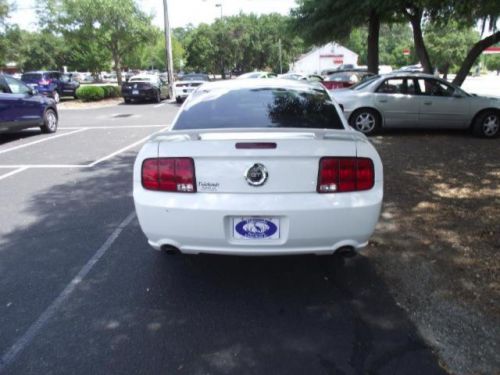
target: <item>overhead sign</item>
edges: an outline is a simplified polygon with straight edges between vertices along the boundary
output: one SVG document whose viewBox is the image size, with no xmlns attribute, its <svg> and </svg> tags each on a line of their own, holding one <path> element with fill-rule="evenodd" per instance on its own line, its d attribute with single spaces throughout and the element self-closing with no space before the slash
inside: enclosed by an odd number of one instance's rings
<svg viewBox="0 0 500 375">
<path fill-rule="evenodd" d="M 403 55 L 405 56 L 409 56 L 410 54 L 410 50 L 408 49 L 403 49 Z"/>
</svg>

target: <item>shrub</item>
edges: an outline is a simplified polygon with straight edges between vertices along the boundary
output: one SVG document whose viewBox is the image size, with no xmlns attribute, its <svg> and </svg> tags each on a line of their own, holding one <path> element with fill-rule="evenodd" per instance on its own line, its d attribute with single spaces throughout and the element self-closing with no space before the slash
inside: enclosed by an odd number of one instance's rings
<svg viewBox="0 0 500 375">
<path fill-rule="evenodd" d="M 100 86 L 103 88 L 104 92 L 104 97 L 107 98 L 113 98 L 120 97 L 121 95 L 121 90 L 119 86 L 113 85 L 108 85 L 104 86 Z"/>
<path fill-rule="evenodd" d="M 82 86 L 77 89 L 76 94 L 77 98 L 78 98 L 85 102 L 102 100 L 105 96 L 105 92 L 103 88 L 99 86 Z"/>
</svg>

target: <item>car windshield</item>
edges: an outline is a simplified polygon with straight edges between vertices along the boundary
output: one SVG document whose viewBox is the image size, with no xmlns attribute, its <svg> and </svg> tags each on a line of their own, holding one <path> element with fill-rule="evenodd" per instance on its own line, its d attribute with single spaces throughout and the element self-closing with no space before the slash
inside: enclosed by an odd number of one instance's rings
<svg viewBox="0 0 500 375">
<path fill-rule="evenodd" d="M 137 77 L 136 78 L 132 78 L 131 77 L 130 82 L 152 82 L 152 79 L 147 77 Z"/>
<path fill-rule="evenodd" d="M 195 92 L 191 100 L 187 102 L 179 116 L 173 130 L 227 128 L 273 128 L 284 127 L 344 129 L 341 119 L 333 103 L 325 90 L 306 87 L 302 89 L 287 89 L 271 87 L 243 88 L 237 89 L 217 88 Z"/>
<path fill-rule="evenodd" d="M 374 76 L 370 76 L 366 77 L 362 80 L 356 84 L 350 87 L 349 89 L 354 90 L 359 90 L 364 88 L 372 83 L 375 79 L 380 78 L 380 76 L 378 75 L 372 75 Z"/>
<path fill-rule="evenodd" d="M 22 81 L 32 81 L 41 80 L 42 78 L 42 74 L 40 73 L 25 73 L 27 74 L 23 74 L 21 78 Z"/>
<path fill-rule="evenodd" d="M 254 72 L 256 73 L 247 73 L 239 76 L 238 78 L 257 78 L 261 77 L 262 73 L 258 72 Z"/>
<path fill-rule="evenodd" d="M 357 81 L 359 78 L 356 73 L 352 72 L 344 72 L 342 73 L 335 73 L 328 76 L 325 80 L 328 81 L 340 82 L 353 81 Z"/>
<path fill-rule="evenodd" d="M 207 81 L 209 80 L 207 75 L 199 74 L 191 74 L 183 76 L 181 80 L 184 81 Z"/>
</svg>

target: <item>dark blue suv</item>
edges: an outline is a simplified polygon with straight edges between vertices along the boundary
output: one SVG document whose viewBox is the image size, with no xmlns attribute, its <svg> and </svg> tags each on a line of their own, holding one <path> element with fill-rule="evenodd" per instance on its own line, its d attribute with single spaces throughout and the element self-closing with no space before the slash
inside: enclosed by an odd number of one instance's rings
<svg viewBox="0 0 500 375">
<path fill-rule="evenodd" d="M 40 127 L 43 133 L 52 133 L 57 130 L 58 122 L 58 114 L 56 104 L 54 100 L 38 94 L 35 89 L 32 89 L 22 82 L 7 75 L 0 74 L 0 133 L 10 132 L 33 127 Z"/>
<path fill-rule="evenodd" d="M 31 87 L 37 90 L 40 94 L 53 97 L 57 104 L 62 96 L 72 96 L 76 98 L 76 91 L 80 85 L 77 81 L 73 80 L 70 75 L 55 71 L 35 71 L 31 72 L 26 72 L 22 75 L 21 80 Z"/>
</svg>

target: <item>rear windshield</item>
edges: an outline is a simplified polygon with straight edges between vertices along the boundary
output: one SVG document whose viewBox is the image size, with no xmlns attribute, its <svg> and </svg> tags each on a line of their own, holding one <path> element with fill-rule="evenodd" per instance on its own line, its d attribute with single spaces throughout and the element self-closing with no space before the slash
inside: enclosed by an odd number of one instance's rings
<svg viewBox="0 0 500 375">
<path fill-rule="evenodd" d="M 196 80 L 205 81 L 209 81 L 209 79 L 207 75 L 203 75 L 199 74 L 200 75 L 192 74 L 187 74 L 189 75 L 184 75 L 181 80 L 186 81 L 192 81 Z"/>
<path fill-rule="evenodd" d="M 22 81 L 30 81 L 41 80 L 42 76 L 42 74 L 40 73 L 25 73 L 27 74 L 23 74 L 21 78 Z"/>
<path fill-rule="evenodd" d="M 201 90 L 194 93 L 192 98 L 185 105 L 174 126 L 175 130 L 226 128 L 275 128 L 282 127 L 344 129 L 341 119 L 333 103 L 327 93 L 323 90 L 305 87 L 304 89 L 261 88 L 254 89 L 246 88 L 237 89 L 217 88 L 209 90 Z"/>
</svg>

